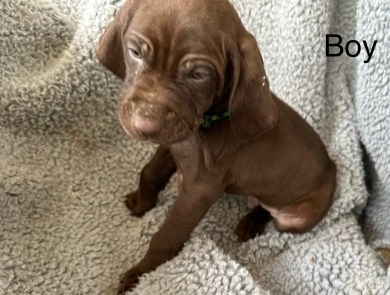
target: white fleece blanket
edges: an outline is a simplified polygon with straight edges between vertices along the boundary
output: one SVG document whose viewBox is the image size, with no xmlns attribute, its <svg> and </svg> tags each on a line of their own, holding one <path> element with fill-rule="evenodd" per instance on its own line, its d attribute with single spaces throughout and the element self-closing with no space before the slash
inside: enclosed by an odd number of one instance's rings
<svg viewBox="0 0 390 295">
<path fill-rule="evenodd" d="M 357 82 L 355 91 L 358 125 L 362 141 L 367 152 L 367 174 L 370 196 L 364 216 L 364 231 L 370 244 L 374 247 L 385 247 L 390 248 L 390 1 L 378 1 L 379 3 L 371 3 L 363 0 L 364 4 L 360 5 L 357 11 L 359 21 L 357 25 L 357 38 L 366 40 L 372 44 L 376 38 L 378 41 L 375 57 L 368 65 L 359 59 L 356 78 Z"/>
<path fill-rule="evenodd" d="M 122 2 L 115 0 L 0 0 L 0 294 L 112 294 L 123 272 L 133 265 L 145 254 L 150 240 L 168 214 L 177 193 L 174 179 L 162 194 L 158 205 L 141 219 L 131 217 L 123 203 L 124 195 L 137 186 L 138 173 L 153 153 L 154 146 L 129 139 L 120 128 L 116 112 L 116 96 L 122 83 L 99 65 L 93 53 L 97 39 Z M 317 0 L 295 1 L 273 0 L 268 1 L 233 0 L 246 26 L 258 38 L 271 87 L 275 93 L 299 112 L 320 134 L 338 168 L 337 189 L 333 206 L 324 221 L 311 232 L 303 235 L 281 234 L 270 224 L 263 235 L 243 244 L 237 242 L 232 230 L 246 210 L 246 198 L 227 195 L 211 208 L 178 256 L 143 278 L 133 294 L 390 294 L 390 274 L 385 264 L 366 243 L 356 217 L 361 215 L 368 196 L 365 183 L 360 136 L 372 161 L 373 187 L 372 201 L 365 214 L 366 225 L 372 245 L 379 246 L 389 240 L 389 70 L 389 29 L 390 17 L 388 1 L 347 0 L 329 1 Z M 374 39 L 380 40 L 369 64 L 362 63 L 367 58 L 363 49 L 360 58 L 325 57 L 325 37 L 326 33 L 340 33 L 346 41 L 356 37 L 372 43 Z"/>
</svg>

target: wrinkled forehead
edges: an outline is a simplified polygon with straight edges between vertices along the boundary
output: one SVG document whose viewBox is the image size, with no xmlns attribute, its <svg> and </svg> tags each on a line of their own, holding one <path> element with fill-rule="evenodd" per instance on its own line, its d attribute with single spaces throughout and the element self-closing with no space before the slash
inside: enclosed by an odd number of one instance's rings
<svg viewBox="0 0 390 295">
<path fill-rule="evenodd" d="M 234 23 L 231 17 L 228 21 L 225 9 L 215 9 L 211 3 L 220 3 L 225 1 L 207 0 L 162 0 L 158 1 L 150 0 L 144 0 L 140 4 L 126 32 L 127 36 L 134 34 L 144 36 L 151 42 L 154 47 L 165 47 L 166 50 L 171 50 L 187 52 L 197 54 L 212 54 L 220 50 L 222 35 L 230 34 L 229 29 Z"/>
</svg>

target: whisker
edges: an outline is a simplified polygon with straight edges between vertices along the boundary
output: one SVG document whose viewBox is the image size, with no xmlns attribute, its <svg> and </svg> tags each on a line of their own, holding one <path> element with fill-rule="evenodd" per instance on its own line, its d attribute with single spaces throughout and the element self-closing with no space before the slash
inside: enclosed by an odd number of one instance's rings
<svg viewBox="0 0 390 295">
<path fill-rule="evenodd" d="M 207 144 L 208 145 L 209 145 L 208 140 L 204 133 L 199 129 L 198 129 L 196 133 L 197 133 L 200 139 L 201 134 L 202 135 Z"/>
</svg>

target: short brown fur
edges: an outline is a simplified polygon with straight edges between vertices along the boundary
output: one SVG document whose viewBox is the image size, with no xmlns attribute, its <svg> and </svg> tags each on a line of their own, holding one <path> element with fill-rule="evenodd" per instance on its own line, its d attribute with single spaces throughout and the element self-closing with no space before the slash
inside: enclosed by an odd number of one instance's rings
<svg viewBox="0 0 390 295">
<path fill-rule="evenodd" d="M 147 253 L 141 261 L 124 275 L 118 292 L 130 290 L 137 284 L 139 276 L 151 271 L 177 254 L 205 213 L 224 192 L 252 196 L 256 207 L 243 218 L 237 226 L 236 232 L 240 241 L 245 241 L 262 232 L 266 223 L 272 219 L 278 230 L 297 233 L 309 231 L 325 216 L 331 205 L 335 184 L 336 167 L 330 159 L 321 139 L 305 120 L 270 91 L 258 45 L 254 37 L 246 31 L 233 7 L 228 0 L 128 0 L 119 11 L 100 39 L 96 52 L 98 58 L 105 67 L 124 80 L 124 86 L 119 99 L 119 115 L 122 126 L 129 135 L 142 140 L 149 140 L 160 145 L 155 155 L 142 171 L 139 188 L 127 196 L 126 205 L 138 217 L 156 205 L 158 194 L 165 186 L 174 172 L 178 172 L 179 194 L 170 214 L 160 230 L 153 236 Z M 210 129 L 200 128 L 204 113 L 218 113 L 229 110 L 230 118 L 214 122 Z"/>
</svg>

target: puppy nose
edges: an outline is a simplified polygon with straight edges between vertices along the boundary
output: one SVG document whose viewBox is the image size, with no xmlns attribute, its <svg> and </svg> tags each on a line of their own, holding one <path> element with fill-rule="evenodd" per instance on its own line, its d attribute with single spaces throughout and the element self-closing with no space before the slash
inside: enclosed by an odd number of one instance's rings
<svg viewBox="0 0 390 295">
<path fill-rule="evenodd" d="M 148 137 L 154 137 L 158 135 L 162 129 L 162 123 L 161 116 L 158 109 L 149 107 L 144 107 L 137 110 L 133 118 L 133 127 L 135 131 Z"/>
</svg>

